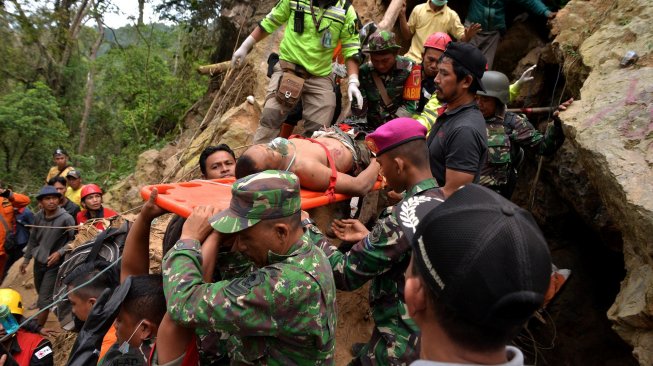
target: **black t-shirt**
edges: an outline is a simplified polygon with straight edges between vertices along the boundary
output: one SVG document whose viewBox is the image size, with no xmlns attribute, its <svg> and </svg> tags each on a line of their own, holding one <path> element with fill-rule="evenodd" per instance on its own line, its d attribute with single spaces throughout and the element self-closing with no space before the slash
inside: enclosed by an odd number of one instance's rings
<svg viewBox="0 0 653 366">
<path fill-rule="evenodd" d="M 428 137 L 427 142 L 429 150 L 429 156 L 431 171 L 440 186 L 444 186 L 446 168 L 475 175 L 474 182 L 478 182 L 487 151 L 487 133 L 483 116 L 475 102 L 461 106 L 452 111 L 446 112 L 439 116 Z"/>
</svg>

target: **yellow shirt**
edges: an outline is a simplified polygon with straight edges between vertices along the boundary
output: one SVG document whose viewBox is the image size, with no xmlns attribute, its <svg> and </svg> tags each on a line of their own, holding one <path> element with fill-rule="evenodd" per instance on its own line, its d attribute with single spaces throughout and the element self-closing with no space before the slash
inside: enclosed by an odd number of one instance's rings
<svg viewBox="0 0 653 366">
<path fill-rule="evenodd" d="M 436 12 L 431 9 L 429 5 L 429 0 L 427 2 L 416 6 L 410 15 L 408 22 L 409 31 L 413 34 L 410 50 L 404 55 L 421 64 L 422 59 L 423 45 L 429 35 L 438 32 L 442 32 L 447 33 L 459 40 L 463 39 L 465 29 L 457 13 L 446 5 L 440 10 Z"/>
<path fill-rule="evenodd" d="M 51 179 L 55 177 L 59 172 L 59 170 L 57 166 L 53 166 L 49 171 L 47 176 L 46 179 L 46 184 Z M 71 166 L 67 166 L 59 175 L 60 176 L 64 178 L 65 178 L 69 171 L 75 169 Z"/>
<path fill-rule="evenodd" d="M 65 196 L 70 200 L 75 203 L 79 206 L 81 207 L 81 192 L 84 186 L 82 184 L 78 190 L 73 190 L 72 187 L 68 186 L 66 190 Z"/>
</svg>

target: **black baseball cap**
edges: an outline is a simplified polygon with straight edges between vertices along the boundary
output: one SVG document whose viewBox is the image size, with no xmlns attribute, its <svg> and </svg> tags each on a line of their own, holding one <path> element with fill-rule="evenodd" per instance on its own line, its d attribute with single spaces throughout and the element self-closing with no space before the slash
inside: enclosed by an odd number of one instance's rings
<svg viewBox="0 0 653 366">
<path fill-rule="evenodd" d="M 486 57 L 483 54 L 477 47 L 465 42 L 449 42 L 442 57 L 448 57 L 455 60 L 459 64 L 469 70 L 478 83 L 480 90 L 485 91 L 484 87 L 481 80 L 485 71 L 487 63 Z"/>
<path fill-rule="evenodd" d="M 66 177 L 72 177 L 76 179 L 82 178 L 81 177 L 81 173 L 78 171 L 80 170 L 72 169 L 67 173 Z"/>
<path fill-rule="evenodd" d="M 542 304 L 549 285 L 551 270 L 551 260 L 547 243 L 530 213 L 507 200 L 495 192 L 479 185 L 469 184 L 456 191 L 443 203 L 432 201 L 417 202 L 412 205 L 400 205 L 398 215 L 400 225 L 412 247 L 413 264 L 435 296 L 436 300 L 455 310 L 458 315 L 471 323 L 500 330 L 508 330 L 525 323 Z"/>
</svg>

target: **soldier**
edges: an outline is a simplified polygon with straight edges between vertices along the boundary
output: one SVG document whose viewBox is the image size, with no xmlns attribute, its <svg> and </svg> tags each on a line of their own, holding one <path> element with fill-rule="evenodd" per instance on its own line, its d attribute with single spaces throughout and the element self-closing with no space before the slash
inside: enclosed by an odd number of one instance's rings
<svg viewBox="0 0 653 366">
<path fill-rule="evenodd" d="M 197 207 L 185 223 L 180 239 L 163 260 L 164 289 L 168 304 L 168 313 L 171 319 L 180 325 L 230 333 L 230 355 L 232 363 L 247 363 L 285 365 L 335 364 L 335 333 L 336 327 L 335 288 L 331 268 L 325 255 L 309 241 L 309 236 L 304 234 L 300 217 L 300 188 L 298 179 L 293 173 L 278 171 L 265 171 L 236 181 L 233 186 L 230 208 L 215 215 L 212 207 Z M 213 283 L 204 283 L 202 279 L 200 245 L 203 240 L 202 254 L 208 252 L 218 254 L 220 246 L 234 246 L 229 253 L 219 253 L 219 260 L 230 265 L 219 267 L 224 278 L 233 278 Z M 244 258 L 249 258 L 257 268 L 241 277 L 234 277 L 231 270 L 242 265 Z M 209 235 L 212 227 L 217 231 Z"/>
<path fill-rule="evenodd" d="M 394 33 L 389 31 L 381 30 L 370 36 L 368 42 L 363 48 L 363 52 L 370 54 L 370 62 L 361 66 L 360 71 L 361 93 L 363 97 L 363 104 L 361 109 L 352 108 L 352 113 L 354 117 L 362 118 L 366 116 L 366 126 L 367 130 L 373 130 L 389 120 L 399 117 L 411 117 L 416 111 L 418 97 L 412 100 L 404 99 L 404 89 L 415 63 L 409 59 L 398 55 L 400 47 L 396 42 Z M 417 88 L 419 92 L 419 81 L 416 81 Z"/>
<path fill-rule="evenodd" d="M 480 110 L 486 122 L 488 138 L 488 152 L 486 161 L 481 171 L 481 177 L 479 183 L 499 193 L 508 199 L 512 196 L 517 180 L 517 170 L 523 158 L 524 153 L 522 148 L 526 148 L 540 155 L 550 156 L 562 145 L 565 137 L 557 110 L 553 115 L 553 123 L 543 135 L 529 122 L 525 115 L 506 111 L 506 104 L 509 98 L 509 79 L 502 73 L 495 71 L 486 71 L 481 79 L 486 91 L 478 90 L 476 99 Z M 574 100 L 571 99 L 559 106 L 559 110 L 564 110 Z"/>
<path fill-rule="evenodd" d="M 282 123 L 288 114 L 298 102 L 302 101 L 305 136 L 310 136 L 314 132 L 331 123 L 336 103 L 331 61 L 334 50 L 340 40 L 349 78 L 348 95 L 350 102 L 355 97 L 358 105 L 362 104 L 362 98 L 359 90 L 358 67 L 360 61 L 358 31 L 360 22 L 349 0 L 280 0 L 233 54 L 232 66 L 243 66 L 245 58 L 255 44 L 269 35 L 282 25 L 286 25 L 284 35 L 279 48 L 279 62 L 274 68 L 267 91 L 267 95 L 259 126 L 253 138 L 253 144 L 266 143 L 278 136 Z"/>
<path fill-rule="evenodd" d="M 355 357 L 351 364 L 371 365 L 386 365 L 407 364 L 419 357 L 417 346 L 418 328 L 407 314 L 402 290 L 404 285 L 404 271 L 410 259 L 410 247 L 397 223 L 398 218 L 395 208 L 390 207 L 381 213 L 376 224 L 370 233 L 358 219 L 335 220 L 331 228 L 341 240 L 356 242 L 347 253 L 340 252 L 337 247 L 324 242 L 318 243 L 329 258 L 338 290 L 353 291 L 371 280 L 369 300 L 375 325 L 371 339 L 365 344 L 355 345 L 352 350 Z M 442 201 L 444 196 L 430 172 L 427 149 L 425 140 L 426 128 L 413 119 L 400 118 L 388 122 L 366 137 L 368 144 L 377 157 L 388 185 L 396 192 L 406 191 L 404 199 L 395 207 L 405 204 L 409 205 L 426 198 Z M 310 231 L 318 232 L 313 224 Z"/>
<path fill-rule="evenodd" d="M 549 281 L 551 261 L 546 241 L 530 213 L 520 208 L 491 191 L 478 185 L 470 184 L 458 190 L 442 204 L 434 201 L 421 201 L 418 205 L 402 207 L 399 215 L 401 228 L 413 249 L 411 262 L 407 269 L 404 292 L 409 313 L 421 330 L 420 360 L 412 365 L 429 366 L 494 365 L 524 366 L 524 356 L 518 348 L 509 345 L 542 304 Z"/>
</svg>

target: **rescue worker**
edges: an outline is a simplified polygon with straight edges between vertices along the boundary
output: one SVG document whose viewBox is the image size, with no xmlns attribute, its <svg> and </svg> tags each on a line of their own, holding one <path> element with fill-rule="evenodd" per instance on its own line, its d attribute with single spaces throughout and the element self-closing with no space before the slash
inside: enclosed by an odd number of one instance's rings
<svg viewBox="0 0 653 366">
<path fill-rule="evenodd" d="M 478 181 L 481 169 L 486 159 L 487 141 L 487 134 L 483 117 L 475 102 L 476 90 L 484 90 L 481 80 L 486 64 L 485 58 L 479 50 L 467 43 L 450 42 L 438 63 L 438 73 L 435 81 L 437 85 L 436 96 L 440 103 L 446 103 L 446 107 L 443 113 L 437 117 L 437 121 L 428 136 L 427 142 L 429 147 L 431 171 L 447 197 L 462 185 Z"/>
<path fill-rule="evenodd" d="M 400 47 L 396 42 L 394 33 L 384 30 L 380 30 L 371 35 L 363 49 L 364 53 L 369 54 L 370 62 L 360 66 L 360 88 L 363 99 L 363 108 L 352 108 L 353 117 L 366 118 L 365 129 L 372 131 L 386 122 L 399 117 L 410 117 L 416 112 L 417 98 L 409 99 L 405 97 L 405 87 L 415 63 L 409 59 L 398 55 Z M 414 86 L 416 98 L 419 92 L 419 81 Z"/>
<path fill-rule="evenodd" d="M 107 219 L 118 215 L 118 213 L 111 209 L 103 206 L 103 192 L 100 187 L 95 184 L 88 184 L 83 187 L 81 194 L 81 201 L 83 209 L 77 214 L 76 220 L 78 224 L 83 224 L 90 220 L 94 220 L 93 225 L 100 230 L 106 230 L 105 226 L 101 219 Z"/>
<path fill-rule="evenodd" d="M 22 326 L 19 330 L 1 344 L 12 356 L 19 366 L 50 366 L 54 365 L 54 356 L 51 342 L 38 333 L 27 330 Z M 0 290 L 0 305 L 6 305 L 18 323 L 20 325 L 23 321 L 24 308 L 20 293 L 12 289 L 4 288 Z M 5 337 L 6 333 L 5 329 L 0 324 L 0 338 Z"/>
<path fill-rule="evenodd" d="M 290 172 L 271 170 L 248 176 L 235 182 L 232 187 L 231 207 L 215 215 L 215 209 L 205 206 L 196 207 L 185 223 L 181 238 L 163 260 L 164 287 L 169 317 L 182 326 L 230 333 L 231 364 L 309 365 L 322 364 L 335 365 L 336 292 L 330 265 L 324 253 L 313 245 L 308 235 L 303 232 L 300 216 L 300 189 L 298 178 Z M 224 265 L 219 268 L 226 280 L 210 283 L 203 282 L 200 251 L 214 253 Z M 248 258 L 256 268 L 240 277 L 232 271 Z M 218 250 L 232 246 L 233 250 L 223 253 Z M 211 233 L 211 226 L 219 233 Z"/>
<path fill-rule="evenodd" d="M 399 212 L 401 229 L 412 247 L 412 259 L 407 269 L 404 292 L 409 316 L 418 324 L 421 331 L 420 361 L 412 364 L 423 366 L 460 366 L 465 365 L 524 366 L 524 356 L 518 348 L 510 345 L 543 303 L 551 269 L 551 258 L 546 241 L 531 214 L 488 189 L 474 184 L 469 184 L 459 189 L 443 203 L 423 201 L 414 206 L 407 206 Z"/>
<path fill-rule="evenodd" d="M 5 272 L 5 264 L 7 263 L 9 255 L 7 251 L 11 251 L 16 244 L 15 230 L 16 222 L 15 209 L 21 209 L 25 207 L 30 203 L 30 199 L 25 195 L 14 192 L 10 189 L 2 182 L 0 182 L 0 201 L 2 205 L 0 213 L 0 273 L 3 274 L 3 279 Z"/>
<path fill-rule="evenodd" d="M 68 228 L 75 226 L 75 221 L 59 204 L 62 195 L 53 186 L 44 186 L 40 191 L 37 197 L 39 204 L 42 208 L 35 216 L 34 226 L 30 232 L 30 237 L 24 253 L 23 260 L 19 268 L 21 274 L 25 274 L 30 261 L 34 256 L 35 260 L 33 267 L 35 288 L 38 294 L 37 305 L 38 309 L 44 309 L 52 303 L 53 292 L 59 267 L 62 262 L 67 244 L 74 239 L 75 231 Z M 37 318 L 38 323 L 42 326 L 46 323 L 49 311 L 45 310 L 40 313 Z"/>
<path fill-rule="evenodd" d="M 60 206 L 74 218 L 75 218 L 80 211 L 80 207 L 67 197 L 65 195 L 67 187 L 66 186 L 67 180 L 63 177 L 59 176 L 53 178 L 48 181 L 48 185 L 55 187 L 60 194 L 61 192 L 62 196 Z"/>
<path fill-rule="evenodd" d="M 470 39 L 470 43 L 481 50 L 487 61 L 488 69 L 491 70 L 493 66 L 493 62 L 500 39 L 506 31 L 506 24 L 505 17 L 507 0 L 495 0 L 491 1 L 481 0 L 471 0 L 466 18 L 465 25 L 480 24 L 481 30 Z M 549 10 L 545 4 L 540 0 L 519 0 L 517 2 L 536 15 L 552 19 L 556 16 L 556 13 Z"/>
<path fill-rule="evenodd" d="M 287 25 L 279 49 L 279 63 L 274 66 L 274 72 L 270 80 L 259 126 L 253 138 L 253 144 L 266 143 L 279 135 L 281 124 L 299 100 L 302 100 L 305 137 L 310 135 L 314 132 L 329 125 L 332 120 L 336 103 L 331 61 L 334 49 L 340 40 L 349 78 L 348 95 L 350 102 L 355 98 L 358 105 L 362 105 L 362 97 L 359 90 L 358 67 L 360 61 L 358 31 L 360 22 L 349 0 L 280 0 L 234 53 L 231 66 L 243 66 L 245 58 L 255 44 L 269 35 L 282 25 Z"/>
<path fill-rule="evenodd" d="M 422 113 L 426 104 L 434 94 L 436 89 L 435 78 L 437 74 L 438 61 L 442 54 L 445 50 L 448 43 L 452 41 L 451 37 L 447 33 L 437 32 L 430 35 L 424 42 L 422 56 L 422 75 L 420 99 L 417 108 L 417 113 Z M 433 119 L 437 118 L 437 114 Z"/>
<path fill-rule="evenodd" d="M 375 325 L 371 339 L 365 344 L 358 344 L 351 350 L 355 357 L 351 364 L 362 364 L 391 365 L 408 364 L 419 357 L 418 344 L 419 330 L 407 314 L 403 295 L 404 271 L 410 259 L 410 246 L 398 226 L 397 208 L 403 205 L 411 205 L 423 199 L 431 199 L 442 202 L 444 197 L 429 169 L 428 151 L 426 145 L 426 128 L 411 118 L 398 118 L 383 125 L 366 137 L 369 147 L 376 155 L 387 184 L 396 192 L 405 191 L 405 197 L 394 207 L 386 208 L 380 215 L 374 227 L 370 233 L 360 221 L 352 219 L 334 220 L 331 228 L 339 239 L 355 243 L 349 251 L 344 253 L 328 242 L 319 242 L 319 245 L 328 257 L 338 289 L 352 292 L 371 280 L 369 302 Z M 317 227 L 312 225 L 308 228 L 314 233 L 319 234 Z"/>
<path fill-rule="evenodd" d="M 236 160 L 234 151 L 227 144 L 221 144 L 214 146 L 210 146 L 204 149 L 200 155 L 199 160 L 199 165 L 202 179 L 215 179 L 233 177 L 235 173 L 235 168 Z"/>
<path fill-rule="evenodd" d="M 425 0 L 427 1 L 414 7 L 408 20 L 406 20 L 406 3 L 404 2 L 402 13 L 399 17 L 400 27 L 402 37 L 407 40 L 411 39 L 411 45 L 409 51 L 404 55 L 418 63 L 422 61 L 422 46 L 430 35 L 437 32 L 447 33 L 455 37 L 458 41 L 467 42 L 480 30 L 480 25 L 475 23 L 465 28 L 461 22 L 460 18 L 454 10 L 448 7 L 447 0 Z"/>
<path fill-rule="evenodd" d="M 508 199 L 512 196 L 517 180 L 519 166 L 522 161 L 524 154 L 523 148 L 528 149 L 539 155 L 550 156 L 563 144 L 565 138 L 561 122 L 557 116 L 558 112 L 554 113 L 553 124 L 548 127 L 544 135 L 531 124 L 525 115 L 506 111 L 506 107 L 509 97 L 509 80 L 506 75 L 496 71 L 485 71 L 482 81 L 486 91 L 478 90 L 476 98 L 479 108 L 485 119 L 488 137 L 488 152 L 486 161 L 482 169 L 479 183 L 499 193 Z M 574 100 L 572 99 L 560 106 L 559 110 L 564 110 Z"/>
<path fill-rule="evenodd" d="M 79 170 L 73 168 L 73 169 L 69 171 L 65 177 L 67 182 L 67 188 L 65 194 L 67 198 L 79 206 L 81 206 L 81 193 L 83 186 L 82 181 L 81 174 Z"/>
<path fill-rule="evenodd" d="M 45 184 L 51 179 L 57 176 L 61 176 L 66 177 L 66 176 L 70 170 L 74 169 L 68 162 L 69 157 L 66 151 L 61 148 L 57 148 L 53 153 L 53 161 L 55 164 L 49 171 L 45 180 Z"/>
</svg>

